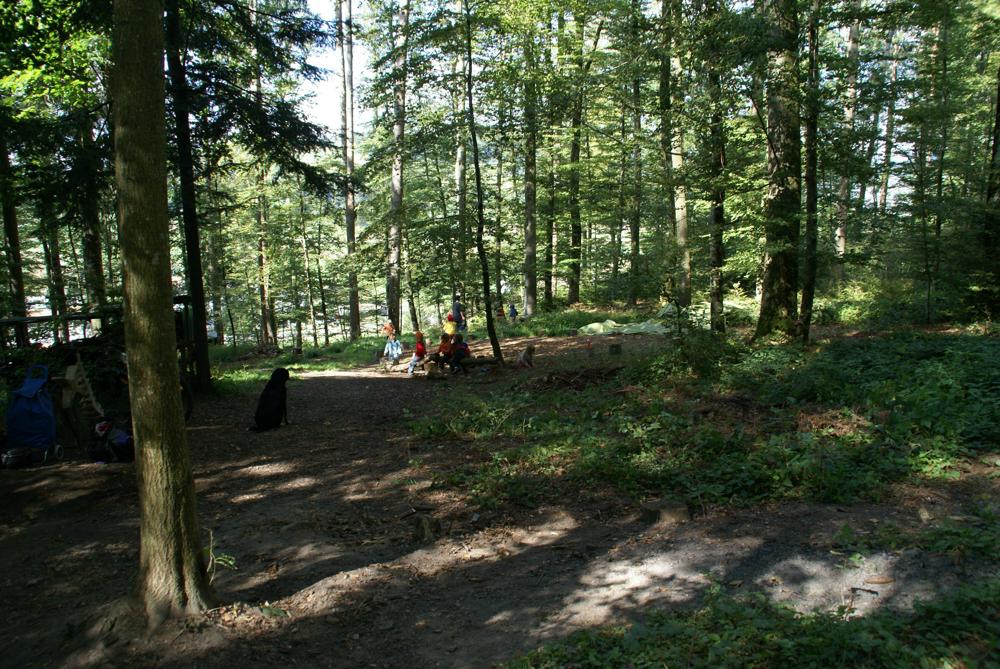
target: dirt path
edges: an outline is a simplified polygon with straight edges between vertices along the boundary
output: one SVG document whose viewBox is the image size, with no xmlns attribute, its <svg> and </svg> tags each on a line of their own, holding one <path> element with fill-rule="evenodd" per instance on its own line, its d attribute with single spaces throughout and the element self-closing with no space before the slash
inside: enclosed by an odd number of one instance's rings
<svg viewBox="0 0 1000 669">
<path fill-rule="evenodd" d="M 149 638 L 137 634 L 133 620 L 109 614 L 112 603 L 129 591 L 137 560 L 137 503 L 132 466 L 72 463 L 32 471 L 0 472 L 0 568 L 5 592 L 0 604 L 6 628 L 0 639 L 0 667 L 238 667 L 296 663 L 307 667 L 487 667 L 584 627 L 631 617 L 648 605 L 693 603 L 714 579 L 733 588 L 761 590 L 802 610 L 851 605 L 862 611 L 880 605 L 903 606 L 965 580 L 980 578 L 993 568 L 910 552 L 876 554 L 854 564 L 829 549 L 829 539 L 844 523 L 860 528 L 889 519 L 909 520 L 910 510 L 883 506 L 826 507 L 795 504 L 700 518 L 680 526 L 649 525 L 624 501 L 505 515 L 479 512 L 449 488 L 433 485 L 433 475 L 477 456 L 465 442 L 421 443 L 407 427 L 408 416 L 419 415 L 440 392 L 471 392 L 490 380 L 475 375 L 436 383 L 364 370 L 302 374 L 289 385 L 291 426 L 264 435 L 245 432 L 253 398 L 227 397 L 200 403 L 189 431 L 203 529 L 211 532 L 215 553 L 234 557 L 237 571 L 219 569 L 214 582 L 225 606 L 204 617 L 169 624 Z"/>
</svg>

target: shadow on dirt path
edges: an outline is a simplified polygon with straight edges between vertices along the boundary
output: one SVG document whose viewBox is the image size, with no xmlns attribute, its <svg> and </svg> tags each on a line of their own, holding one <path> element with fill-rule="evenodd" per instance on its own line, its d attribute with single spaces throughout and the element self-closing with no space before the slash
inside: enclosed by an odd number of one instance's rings
<svg viewBox="0 0 1000 669">
<path fill-rule="evenodd" d="M 428 444 L 416 438 L 406 425 L 444 392 L 459 395 L 489 381 L 460 378 L 438 383 L 368 370 L 301 374 L 288 385 L 291 425 L 262 435 L 246 432 L 254 397 L 216 397 L 201 403 L 189 431 L 202 526 L 217 555 L 232 556 L 237 570 L 218 570 L 214 583 L 225 605 L 199 618 L 169 623 L 151 637 L 136 636 L 100 617 L 110 603 L 128 593 L 137 563 L 137 502 L 133 467 L 73 462 L 33 471 L 0 472 L 0 564 L 5 592 L 0 611 L 11 624 L 0 642 L 0 666 L 250 667 L 292 663 L 310 667 L 487 667 L 582 628 L 633 617 L 649 607 L 695 603 L 713 580 L 734 589 L 758 590 L 802 610 L 851 605 L 862 611 L 881 605 L 905 606 L 960 581 L 981 577 L 995 567 L 971 564 L 960 567 L 917 553 L 879 553 L 851 566 L 829 550 L 829 538 L 843 523 L 859 526 L 908 513 L 885 506 L 832 507 L 795 504 L 701 517 L 682 525 L 649 525 L 624 501 L 608 500 L 599 505 L 489 514 L 476 509 L 455 491 L 435 484 L 414 457 L 433 451 L 435 464 L 458 466 L 472 457 L 467 443 Z"/>
</svg>

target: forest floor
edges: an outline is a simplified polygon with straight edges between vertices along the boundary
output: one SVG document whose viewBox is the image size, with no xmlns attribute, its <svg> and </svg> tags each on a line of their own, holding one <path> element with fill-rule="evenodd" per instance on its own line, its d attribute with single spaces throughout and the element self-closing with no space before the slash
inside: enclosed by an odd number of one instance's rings
<svg viewBox="0 0 1000 669">
<path fill-rule="evenodd" d="M 0 667 L 246 667 L 286 665 L 313 667 L 490 667 L 584 628 L 636 618 L 651 608 L 697 604 L 712 582 L 738 591 L 757 591 L 802 611 L 851 607 L 861 614 L 878 607 L 908 608 L 915 601 L 997 574 L 996 564 L 915 550 L 874 551 L 862 557 L 836 549 L 835 537 L 846 525 L 861 532 L 891 521 L 902 528 L 960 513 L 969 496 L 998 493 L 998 479 L 972 468 L 955 480 L 894 486 L 882 503 L 828 505 L 793 501 L 739 510 L 696 512 L 689 523 L 649 520 L 634 500 L 611 493 L 570 498 L 535 508 L 482 509 L 457 489 L 441 484 L 440 474 L 488 457 L 462 440 L 430 440 L 419 437 L 409 425 L 445 394 L 456 408 L 513 374 L 544 377 L 553 360 L 585 351 L 585 337 L 510 340 L 503 343 L 510 359 L 529 341 L 539 344 L 536 370 L 498 370 L 437 381 L 374 369 L 296 374 L 289 386 L 290 426 L 263 434 L 247 433 L 254 397 L 215 396 L 199 402 L 188 430 L 202 526 L 219 563 L 232 559 L 236 569 L 217 568 L 214 584 L 223 605 L 208 614 L 166 624 L 147 636 L 136 615 L 119 604 L 133 586 L 138 556 L 137 498 L 134 466 L 93 464 L 71 450 L 65 463 L 33 470 L 0 472 L 0 615 L 5 622 L 0 639 Z M 477 342 L 474 352 L 486 354 L 485 343 Z"/>
</svg>

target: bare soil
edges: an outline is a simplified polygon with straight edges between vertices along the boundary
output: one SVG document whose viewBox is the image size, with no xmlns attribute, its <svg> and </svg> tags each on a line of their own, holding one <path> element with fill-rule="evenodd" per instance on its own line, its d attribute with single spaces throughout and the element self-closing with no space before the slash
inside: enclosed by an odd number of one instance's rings
<svg viewBox="0 0 1000 669">
<path fill-rule="evenodd" d="M 876 553 L 859 562 L 830 549 L 832 536 L 846 523 L 861 532 L 891 520 L 904 526 L 955 513 L 969 495 L 996 494 L 996 483 L 971 471 L 960 481 L 928 488 L 900 487 L 892 501 L 879 505 L 828 506 L 793 503 L 725 513 L 704 512 L 683 524 L 649 523 L 632 501 L 605 494 L 541 509 L 485 512 L 435 477 L 486 456 L 480 446 L 461 441 L 430 443 L 417 439 L 407 425 L 443 395 L 462 403 L 471 393 L 487 392 L 502 374 L 522 373 L 541 388 L 567 375 L 553 370 L 557 356 L 575 355 L 584 365 L 606 341 L 530 339 L 538 346 L 536 370 L 474 372 L 437 381 L 368 369 L 300 374 L 289 385 L 290 426 L 262 434 L 246 432 L 255 397 L 215 397 L 199 402 L 188 430 L 203 529 L 216 555 L 235 558 L 236 571 L 218 567 L 214 581 L 222 606 L 203 615 L 168 623 L 147 635 L 137 614 L 122 604 L 132 588 L 138 557 L 137 495 L 133 465 L 87 464 L 77 452 L 59 465 L 32 470 L 0 472 L 0 614 L 5 622 L 0 639 L 0 667 L 249 667 L 293 664 L 308 667 L 489 667 L 583 628 L 634 618 L 653 606 L 694 605 L 713 580 L 736 590 L 757 590 L 803 611 L 850 606 L 861 614 L 878 606 L 905 607 L 957 585 L 996 573 L 996 566 L 914 551 Z M 507 341 L 509 359 L 530 340 Z"/>
</svg>

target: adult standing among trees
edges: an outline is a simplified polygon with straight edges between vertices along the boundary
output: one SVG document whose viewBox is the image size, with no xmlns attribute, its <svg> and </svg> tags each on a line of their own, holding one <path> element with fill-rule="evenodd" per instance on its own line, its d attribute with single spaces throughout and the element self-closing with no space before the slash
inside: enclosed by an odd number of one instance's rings
<svg viewBox="0 0 1000 669">
<path fill-rule="evenodd" d="M 451 313 L 452 313 L 456 326 L 459 331 L 463 331 L 467 328 L 467 324 L 464 311 L 464 307 L 461 301 L 461 294 L 456 294 L 453 301 Z"/>
<path fill-rule="evenodd" d="M 151 627 L 166 619 L 207 609 L 214 598 L 206 572 L 195 506 L 195 496 L 177 379 L 176 345 L 172 309 L 168 219 L 163 55 L 164 41 L 161 3 L 142 0 L 114 0 L 112 95 L 113 99 L 115 167 L 121 225 L 122 258 L 125 278 L 125 330 L 140 506 L 140 569 L 137 592 Z"/>
</svg>

